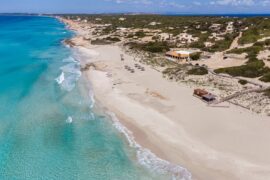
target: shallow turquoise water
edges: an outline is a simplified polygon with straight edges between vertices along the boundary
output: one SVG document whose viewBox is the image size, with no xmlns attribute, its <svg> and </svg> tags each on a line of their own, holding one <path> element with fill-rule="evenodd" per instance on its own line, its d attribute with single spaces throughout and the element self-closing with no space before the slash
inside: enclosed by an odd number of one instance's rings
<svg viewBox="0 0 270 180">
<path fill-rule="evenodd" d="M 83 85 L 83 78 L 79 78 L 78 65 L 71 61 L 72 52 L 62 45 L 61 41 L 73 35 L 60 22 L 53 18 L 44 17 L 0 16 L 0 134 L 0 179 L 51 179 L 146 179 L 156 179 L 156 175 L 145 169 L 136 162 L 135 153 L 127 144 L 124 139 L 104 114 L 91 111 L 91 103 L 88 93 L 89 89 Z M 65 74 L 65 79 L 60 86 L 56 80 L 63 70 Z"/>
</svg>

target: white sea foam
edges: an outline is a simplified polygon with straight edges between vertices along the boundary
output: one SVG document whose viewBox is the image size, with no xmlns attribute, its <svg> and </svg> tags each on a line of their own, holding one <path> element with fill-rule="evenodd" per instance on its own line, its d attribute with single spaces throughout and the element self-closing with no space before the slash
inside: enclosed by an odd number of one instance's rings
<svg viewBox="0 0 270 180">
<path fill-rule="evenodd" d="M 75 74 L 81 75 L 80 69 L 80 65 L 81 64 L 77 63 L 72 62 L 74 63 L 69 63 L 61 67 L 60 69 L 64 72 Z"/>
<path fill-rule="evenodd" d="M 95 104 L 95 100 L 93 91 L 90 90 L 89 92 L 90 100 L 90 104 L 91 102 L 90 107 L 91 110 L 93 108 Z"/>
<path fill-rule="evenodd" d="M 95 120 L 95 116 L 94 113 L 91 112 L 90 115 L 90 120 Z"/>
<path fill-rule="evenodd" d="M 149 150 L 141 146 L 135 141 L 134 137 L 130 131 L 123 125 L 120 122 L 114 113 L 108 112 L 106 113 L 112 118 L 114 127 L 127 138 L 130 147 L 135 148 L 137 157 L 138 160 L 141 165 L 155 172 L 157 172 L 163 174 L 169 174 L 173 180 L 191 180 L 192 176 L 190 172 L 185 168 L 182 167 L 178 165 L 173 164 L 165 160 L 161 159 Z"/>
<path fill-rule="evenodd" d="M 67 91 L 69 91 L 73 90 L 76 85 L 76 83 L 79 79 L 81 76 L 80 65 L 81 64 L 74 59 L 75 58 L 70 57 L 62 61 L 68 62 L 70 63 L 66 64 L 60 68 L 62 72 L 62 73 L 56 80 L 61 86 L 61 88 Z"/>
<path fill-rule="evenodd" d="M 63 62 L 71 63 L 71 62 L 75 63 L 73 62 L 79 62 L 71 56 L 70 56 L 67 58 L 63 59 Z"/>
<path fill-rule="evenodd" d="M 73 121 L 72 117 L 70 116 L 66 119 L 66 123 L 67 123 L 71 124 Z"/>
<path fill-rule="evenodd" d="M 63 71 L 60 76 L 55 79 L 56 80 L 58 84 L 62 84 L 65 79 L 65 75 Z"/>
</svg>

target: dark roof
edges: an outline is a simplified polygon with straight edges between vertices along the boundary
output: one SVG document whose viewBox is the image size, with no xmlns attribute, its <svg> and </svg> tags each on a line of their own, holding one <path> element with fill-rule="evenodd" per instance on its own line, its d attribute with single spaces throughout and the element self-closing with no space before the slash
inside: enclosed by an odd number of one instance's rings
<svg viewBox="0 0 270 180">
<path fill-rule="evenodd" d="M 208 94 L 201 96 L 206 99 L 215 99 L 215 96 L 211 94 Z"/>
</svg>

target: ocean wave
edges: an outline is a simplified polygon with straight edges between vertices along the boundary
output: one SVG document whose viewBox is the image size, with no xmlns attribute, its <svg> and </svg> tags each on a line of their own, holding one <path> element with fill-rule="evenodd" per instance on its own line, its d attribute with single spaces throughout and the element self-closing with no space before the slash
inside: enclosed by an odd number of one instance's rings
<svg viewBox="0 0 270 180">
<path fill-rule="evenodd" d="M 58 84 L 62 84 L 65 79 L 65 77 L 64 72 L 61 72 L 60 76 L 55 79 L 56 80 Z"/>
<path fill-rule="evenodd" d="M 74 89 L 76 85 L 76 83 L 79 79 L 81 77 L 80 64 L 80 63 L 76 61 L 73 57 L 70 57 L 63 60 L 64 62 L 68 62 L 70 63 L 63 65 L 65 66 L 60 67 L 61 72 L 62 71 L 61 75 L 57 78 L 56 79 L 57 83 L 61 86 L 61 88 L 67 91 L 70 91 Z"/>
<path fill-rule="evenodd" d="M 91 112 L 90 115 L 90 120 L 95 120 L 96 118 L 93 112 Z"/>
<path fill-rule="evenodd" d="M 136 150 L 136 154 L 138 161 L 141 165 L 154 172 L 157 172 L 163 174 L 169 174 L 173 180 L 191 180 L 192 176 L 190 172 L 187 169 L 177 165 L 171 163 L 158 157 L 148 149 L 144 148 L 136 142 L 134 137 L 130 131 L 123 125 L 120 122 L 114 113 L 110 112 L 106 112 L 111 118 L 113 120 L 113 124 L 115 128 L 127 138 L 129 146 L 135 149 Z"/>
<path fill-rule="evenodd" d="M 70 116 L 66 119 L 66 123 L 72 124 L 71 123 L 73 122 L 73 118 Z"/>
<path fill-rule="evenodd" d="M 70 57 L 63 59 L 63 62 L 70 63 L 78 63 L 78 61 L 74 58 L 72 56 L 68 56 Z"/>
<path fill-rule="evenodd" d="M 92 109 L 94 107 L 95 103 L 94 95 L 93 91 L 89 91 L 90 101 L 91 105 L 90 103 L 90 109 Z"/>
<path fill-rule="evenodd" d="M 76 84 L 76 83 L 79 79 L 81 77 L 75 74 L 67 74 L 67 76 L 66 76 L 64 81 L 63 81 L 61 85 L 62 89 L 66 90 L 67 91 L 71 91 L 75 88 Z"/>
<path fill-rule="evenodd" d="M 64 72 L 75 74 L 81 75 L 80 66 L 80 64 L 78 63 L 69 63 L 65 65 L 59 68 Z"/>
</svg>

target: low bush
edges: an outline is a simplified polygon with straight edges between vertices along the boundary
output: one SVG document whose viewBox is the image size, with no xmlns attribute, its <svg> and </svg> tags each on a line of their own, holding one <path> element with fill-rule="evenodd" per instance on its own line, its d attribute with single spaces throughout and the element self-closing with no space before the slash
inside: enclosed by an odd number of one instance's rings
<svg viewBox="0 0 270 180">
<path fill-rule="evenodd" d="M 119 38 L 115 37 L 107 37 L 106 40 L 110 41 L 117 42 L 121 41 Z"/>
<path fill-rule="evenodd" d="M 201 56 L 201 52 L 197 52 L 192 54 L 191 53 L 190 58 L 193 60 L 199 60 Z"/>
<path fill-rule="evenodd" d="M 206 68 L 202 67 L 196 67 L 192 69 L 187 72 L 187 74 L 192 75 L 203 75 L 208 74 L 208 70 Z"/>
<path fill-rule="evenodd" d="M 239 54 L 246 53 L 249 55 L 247 56 L 252 56 L 257 55 L 262 49 L 263 51 L 263 46 L 257 46 L 259 45 L 255 46 L 254 44 L 254 46 L 246 48 L 241 48 L 237 49 L 237 48 L 227 52 L 228 53 Z"/>
<path fill-rule="evenodd" d="M 260 37 L 260 34 L 257 28 L 256 27 L 252 27 L 254 28 L 251 28 L 243 33 L 243 35 L 240 39 L 240 41 L 239 39 L 240 44 L 244 44 L 256 42 Z"/>
<path fill-rule="evenodd" d="M 260 78 L 261 81 L 266 82 L 270 82 L 270 72 L 269 72 L 265 74 Z"/>
<path fill-rule="evenodd" d="M 91 43 L 93 45 L 103 45 L 110 44 L 112 43 L 104 39 L 95 39 L 97 40 L 92 40 Z"/>
<path fill-rule="evenodd" d="M 232 76 L 239 76 L 253 78 L 259 77 L 265 74 L 266 73 L 270 72 L 270 70 L 267 66 L 266 68 L 265 65 L 263 61 L 261 61 L 257 60 L 257 61 L 247 63 L 246 65 L 238 66 L 234 67 L 222 68 L 214 70 L 217 73 L 224 73 L 228 74 Z"/>
<path fill-rule="evenodd" d="M 133 42 L 128 44 L 129 45 L 131 49 L 136 49 L 143 50 L 148 52 L 157 53 L 169 51 L 170 47 L 167 42 L 163 41 L 165 42 L 155 42 L 141 43 L 137 43 Z"/>
<path fill-rule="evenodd" d="M 265 92 L 264 90 L 264 95 L 268 97 L 269 99 L 270 97 L 270 90 L 266 90 Z"/>
<path fill-rule="evenodd" d="M 136 36 L 140 38 L 142 38 L 146 36 L 144 32 L 143 31 L 139 31 L 135 33 L 135 37 Z"/>
<path fill-rule="evenodd" d="M 238 82 L 240 83 L 238 84 L 245 85 L 249 82 L 246 80 L 239 80 Z"/>
</svg>

